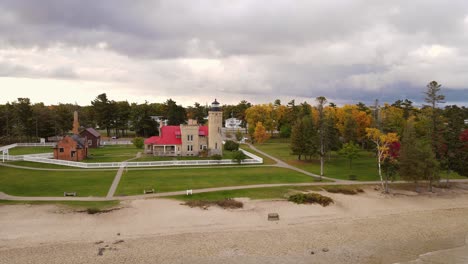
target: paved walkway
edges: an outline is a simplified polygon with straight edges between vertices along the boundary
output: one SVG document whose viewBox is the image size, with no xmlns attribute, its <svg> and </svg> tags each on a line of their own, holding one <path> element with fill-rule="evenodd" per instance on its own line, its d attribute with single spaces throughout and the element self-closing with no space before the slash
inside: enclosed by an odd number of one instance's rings
<svg viewBox="0 0 468 264">
<path fill-rule="evenodd" d="M 107 198 L 109 199 L 113 197 L 116 191 L 121 179 L 123 173 L 126 165 L 125 161 L 120 167 L 116 175 L 110 188 L 106 197 Z"/>
</svg>

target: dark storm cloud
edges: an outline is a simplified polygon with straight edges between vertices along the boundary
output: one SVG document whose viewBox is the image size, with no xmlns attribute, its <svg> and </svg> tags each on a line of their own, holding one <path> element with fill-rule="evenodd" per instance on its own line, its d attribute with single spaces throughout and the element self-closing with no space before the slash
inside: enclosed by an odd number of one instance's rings
<svg viewBox="0 0 468 264">
<path fill-rule="evenodd" d="M 431 0 L 391 1 L 336 0 L 332 1 L 204 1 L 134 1 L 112 0 L 95 1 L 31 0 L 2 0 L 0 4 L 0 49 L 46 49 L 59 45 L 69 48 L 104 49 L 127 57 L 139 66 L 136 85 L 156 82 L 165 91 L 182 94 L 192 89 L 208 94 L 218 91 L 233 94 L 243 94 L 261 101 L 262 95 L 311 97 L 322 95 L 343 100 L 372 101 L 375 96 L 388 101 L 404 97 L 417 98 L 427 82 L 436 79 L 442 83 L 454 100 L 468 101 L 468 95 L 461 90 L 468 87 L 468 78 L 464 70 L 468 68 L 468 2 L 464 0 L 442 1 Z M 0 76 L 43 76 L 53 78 L 85 78 L 75 69 L 81 65 L 71 65 L 61 61 L 47 70 L 36 70 L 35 65 L 9 64 L 0 60 Z M 221 70 L 215 74 L 188 70 L 180 67 L 179 59 L 218 59 Z M 112 79 L 127 79 L 112 72 Z M 89 73 L 95 65 L 82 65 Z M 151 91 L 145 85 L 133 89 Z M 232 61 L 237 58 L 243 62 Z M 161 62 L 157 67 L 154 62 Z"/>
</svg>

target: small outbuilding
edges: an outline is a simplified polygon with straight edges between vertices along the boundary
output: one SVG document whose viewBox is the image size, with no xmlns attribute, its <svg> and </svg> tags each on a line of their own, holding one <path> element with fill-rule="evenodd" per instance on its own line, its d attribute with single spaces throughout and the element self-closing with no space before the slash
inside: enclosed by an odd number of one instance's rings
<svg viewBox="0 0 468 264">
<path fill-rule="evenodd" d="M 85 137 L 81 137 L 77 135 L 71 136 L 65 136 L 62 140 L 58 142 L 56 147 L 54 149 L 54 159 L 73 161 L 81 161 L 86 158 L 88 153 L 87 138 Z"/>
<path fill-rule="evenodd" d="M 87 146 L 90 148 L 98 148 L 100 145 L 101 140 L 101 136 L 100 133 L 93 128 L 87 128 L 79 133 L 81 137 L 86 137 L 87 139 Z"/>
</svg>

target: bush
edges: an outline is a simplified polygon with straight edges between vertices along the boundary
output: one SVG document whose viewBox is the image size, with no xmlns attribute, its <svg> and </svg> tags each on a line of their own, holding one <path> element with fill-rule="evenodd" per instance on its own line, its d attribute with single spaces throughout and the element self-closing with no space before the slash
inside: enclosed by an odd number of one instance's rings
<svg viewBox="0 0 468 264">
<path fill-rule="evenodd" d="M 243 208 L 243 203 L 230 198 L 226 198 L 228 199 L 214 201 L 194 200 L 188 201 L 183 204 L 193 208 L 194 207 L 204 208 L 209 206 L 216 205 L 220 207 L 226 209 L 226 208 L 233 209 Z"/>
<path fill-rule="evenodd" d="M 212 159 L 217 160 L 222 160 L 222 156 L 218 154 L 215 154 L 211 156 Z"/>
<path fill-rule="evenodd" d="M 325 188 L 326 191 L 332 193 L 339 193 L 349 195 L 356 195 L 356 194 L 364 192 L 361 188 L 348 187 L 334 186 L 333 187 L 329 187 Z"/>
<path fill-rule="evenodd" d="M 329 197 L 321 195 L 317 193 L 300 193 L 292 195 L 288 198 L 288 200 L 297 204 L 314 204 L 316 203 L 321 205 L 324 207 L 328 206 L 329 204 L 334 203 L 333 199 Z"/>
<path fill-rule="evenodd" d="M 101 210 L 97 208 L 87 208 L 86 211 L 88 214 L 94 214 L 101 213 Z"/>
<path fill-rule="evenodd" d="M 134 138 L 132 142 L 136 148 L 141 149 L 143 148 L 144 144 L 144 139 L 140 137 L 135 137 L 137 138 Z"/>
<path fill-rule="evenodd" d="M 280 132 L 280 137 L 283 138 L 289 138 L 291 135 L 291 126 L 289 125 L 283 125 L 282 127 L 281 125 Z"/>
<path fill-rule="evenodd" d="M 227 140 L 224 145 L 224 149 L 227 151 L 237 151 L 239 148 L 239 144 L 231 140 Z"/>
<path fill-rule="evenodd" d="M 233 156 L 232 156 L 233 158 L 232 159 L 233 161 L 239 163 L 237 164 L 242 164 L 240 163 L 248 157 L 244 154 L 244 152 L 237 150 L 238 151 L 233 151 Z"/>
<path fill-rule="evenodd" d="M 241 131 L 237 131 L 235 135 L 237 141 L 241 141 L 243 138 L 243 133 Z"/>
</svg>

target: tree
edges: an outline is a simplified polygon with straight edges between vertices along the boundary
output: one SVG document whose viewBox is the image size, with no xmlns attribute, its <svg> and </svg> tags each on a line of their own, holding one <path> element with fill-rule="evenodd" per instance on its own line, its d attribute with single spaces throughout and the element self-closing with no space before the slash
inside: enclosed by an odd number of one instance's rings
<svg viewBox="0 0 468 264">
<path fill-rule="evenodd" d="M 348 159 L 349 163 L 350 174 L 352 174 L 352 162 L 356 157 L 357 159 L 360 149 L 358 145 L 351 141 L 352 142 L 346 143 L 344 144 L 342 149 L 339 152 L 339 153 Z"/>
<path fill-rule="evenodd" d="M 132 141 L 132 142 L 136 148 L 141 149 L 143 148 L 144 144 L 144 139 L 140 137 L 135 137 Z"/>
<path fill-rule="evenodd" d="M 431 81 L 427 86 L 425 101 L 425 102 L 430 104 L 429 106 L 431 110 L 431 128 L 430 133 L 432 146 L 434 153 L 438 152 L 439 145 L 438 138 L 438 131 L 437 127 L 438 123 L 438 111 L 437 107 L 438 103 L 444 103 L 445 96 L 441 94 L 440 95 L 441 85 L 435 81 Z"/>
<path fill-rule="evenodd" d="M 108 136 L 110 136 L 110 129 L 112 128 L 113 122 L 113 118 L 115 114 L 113 107 L 113 105 L 111 105 L 111 101 L 108 100 L 106 93 L 105 93 L 98 95 L 91 103 L 94 109 L 96 120 L 99 127 L 107 129 L 106 130 L 107 137 Z"/>
<path fill-rule="evenodd" d="M 224 145 L 224 149 L 227 151 L 237 151 L 239 148 L 239 144 L 231 140 L 227 140 Z"/>
<path fill-rule="evenodd" d="M 397 133 L 390 133 L 384 134 L 376 128 L 367 128 L 366 130 L 367 134 L 367 138 L 371 140 L 376 145 L 376 149 L 379 175 L 383 189 L 388 191 L 388 183 L 383 181 L 381 164 L 389 157 L 389 150 L 390 150 L 389 146 L 393 143 L 399 141 Z"/>
<path fill-rule="evenodd" d="M 320 160 L 320 180 L 322 179 L 321 178 L 324 174 L 324 166 L 326 150 L 325 143 L 325 136 L 327 132 L 326 129 L 326 123 L 324 111 L 324 106 L 327 101 L 326 97 L 320 96 L 316 98 L 318 105 L 317 107 L 319 115 L 318 118 L 318 126 L 319 144 L 320 148 L 319 152 Z"/>
<path fill-rule="evenodd" d="M 266 131 L 265 127 L 263 126 L 262 122 L 258 122 L 255 127 L 254 136 L 255 142 L 261 144 L 263 143 L 270 138 L 270 136 Z"/>
<path fill-rule="evenodd" d="M 185 123 L 187 114 L 186 113 L 186 109 L 181 106 L 176 104 L 176 102 L 171 99 L 168 99 L 164 105 L 164 109 L 167 116 L 168 121 L 168 125 L 179 125 Z"/>
<path fill-rule="evenodd" d="M 293 127 L 291 137 L 291 143 L 290 147 L 291 147 L 292 154 L 297 155 L 299 160 L 301 160 L 301 157 L 304 156 L 306 160 L 308 155 L 310 157 L 316 154 L 318 149 L 317 142 L 318 142 L 317 137 L 317 130 L 314 125 L 310 116 L 305 116 L 302 118 L 297 120 Z"/>
<path fill-rule="evenodd" d="M 421 171 L 419 167 L 420 163 L 418 159 L 419 157 L 419 152 L 417 146 L 417 139 L 413 120 L 408 120 L 408 121 L 403 132 L 399 163 L 400 163 L 399 169 L 399 173 L 402 179 L 408 181 L 412 181 L 416 183 L 421 179 Z"/>
<path fill-rule="evenodd" d="M 241 164 L 247 157 L 243 151 L 237 150 L 238 151 L 233 151 L 232 159 L 233 161 L 239 163 L 237 164 Z"/>
</svg>

